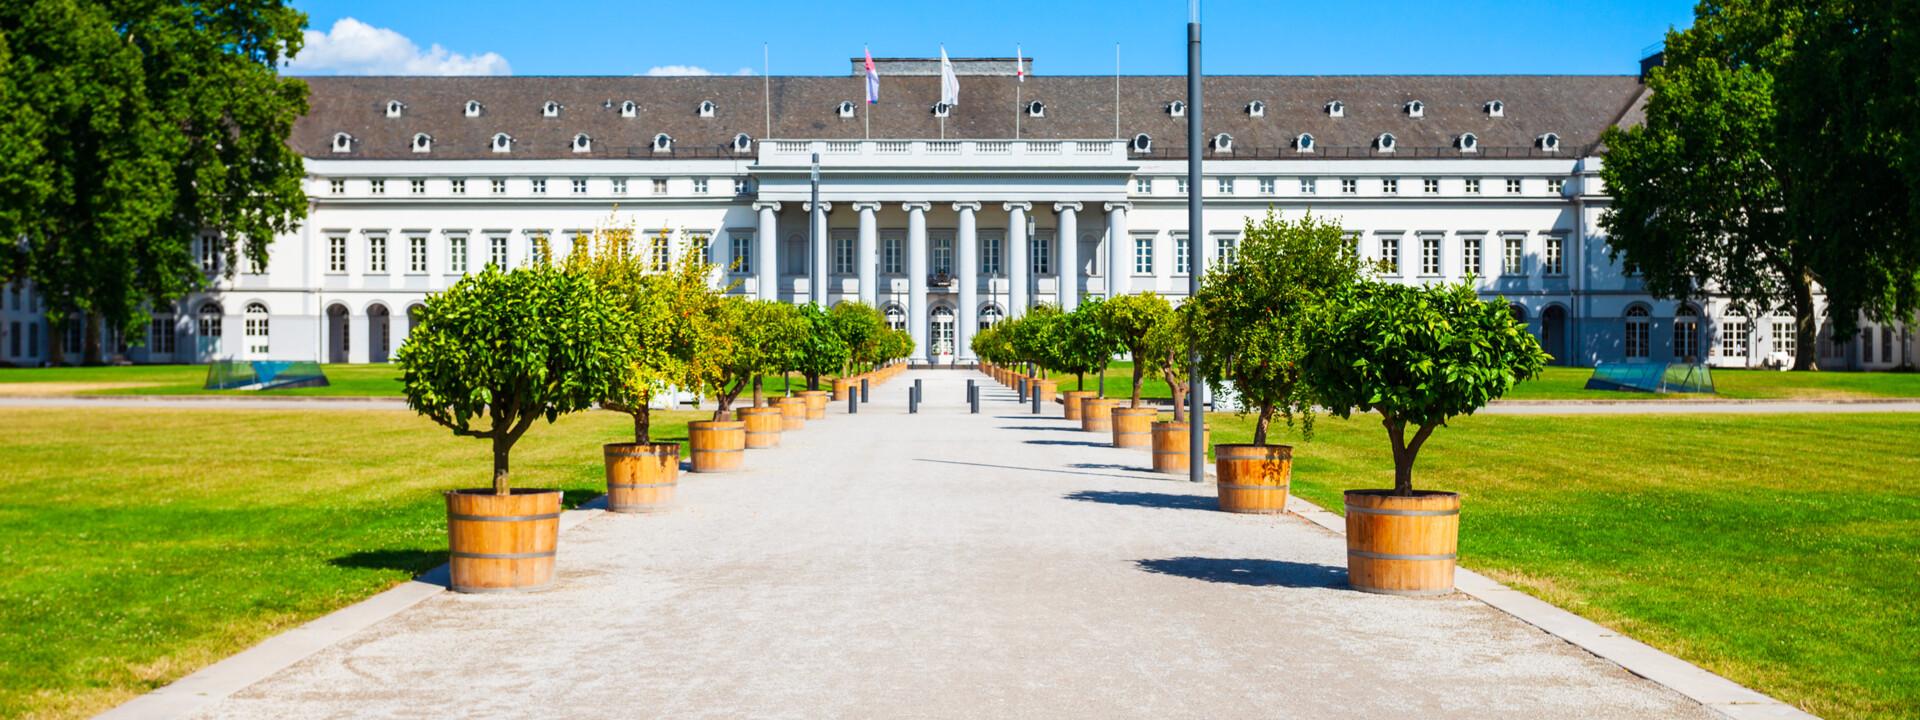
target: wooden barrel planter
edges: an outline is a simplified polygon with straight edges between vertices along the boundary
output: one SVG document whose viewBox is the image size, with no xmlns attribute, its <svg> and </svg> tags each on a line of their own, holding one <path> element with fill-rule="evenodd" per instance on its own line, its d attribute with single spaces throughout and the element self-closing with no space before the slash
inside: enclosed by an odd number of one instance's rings
<svg viewBox="0 0 1920 720">
<path fill-rule="evenodd" d="M 844 401 L 854 384 L 852 380 L 848 378 L 835 378 L 831 380 L 831 392 L 830 399 L 833 401 Z"/>
<path fill-rule="evenodd" d="M 744 455 L 746 426 L 744 422 L 736 421 L 696 421 L 688 423 L 691 452 L 691 471 L 696 472 L 729 472 L 741 469 Z"/>
<path fill-rule="evenodd" d="M 1041 402 L 1050 402 L 1054 399 L 1057 389 L 1057 383 L 1045 380 L 1035 380 L 1030 384 L 1031 392 L 1039 394 Z"/>
<path fill-rule="evenodd" d="M 743 408 L 736 411 L 736 418 L 745 424 L 745 448 L 770 448 L 779 446 L 784 424 L 781 409 L 777 407 L 763 406 Z"/>
<path fill-rule="evenodd" d="M 1460 495 L 1451 492 L 1419 491 L 1410 497 L 1395 496 L 1391 490 L 1349 490 L 1344 493 L 1350 585 L 1355 589 L 1367 592 L 1402 595 L 1439 595 L 1453 592 L 1456 561 Z"/>
<path fill-rule="evenodd" d="M 1219 508 L 1228 512 L 1260 514 L 1280 514 L 1285 512 L 1290 479 L 1291 447 L 1277 445 L 1223 444 L 1214 447 Z"/>
<path fill-rule="evenodd" d="M 1106 433 L 1112 431 L 1112 418 L 1111 411 L 1117 407 L 1119 400 L 1090 397 L 1080 400 L 1080 411 L 1081 429 L 1086 432 L 1095 432 Z"/>
<path fill-rule="evenodd" d="M 1162 421 L 1152 423 L 1152 468 L 1155 472 L 1184 474 L 1190 472 L 1190 442 L 1189 425 L 1185 422 Z M 1210 445 L 1210 428 L 1204 430 L 1203 447 Z"/>
<path fill-rule="evenodd" d="M 794 397 L 775 398 L 770 401 L 770 405 L 780 410 L 783 423 L 783 431 L 795 431 L 804 429 L 807 419 L 807 400 L 798 396 Z"/>
<path fill-rule="evenodd" d="M 607 476 L 607 510 L 619 513 L 644 513 L 661 511 L 670 506 L 674 499 L 679 468 L 680 448 L 678 443 L 641 444 L 637 443 L 616 443 L 603 446 Z"/>
<path fill-rule="evenodd" d="M 831 394 L 827 391 L 803 391 L 795 394 L 805 402 L 805 418 L 811 420 L 826 418 L 827 408 Z"/>
<path fill-rule="evenodd" d="M 1152 425 L 1157 418 L 1159 411 L 1153 408 L 1116 407 L 1111 411 L 1112 443 L 1113 447 L 1149 447 L 1152 441 Z"/>
<path fill-rule="evenodd" d="M 1095 397 L 1096 393 L 1092 391 L 1067 391 L 1063 396 L 1064 418 L 1070 420 L 1076 420 L 1081 419 L 1081 402 L 1086 399 Z"/>
<path fill-rule="evenodd" d="M 450 587 L 453 591 L 475 593 L 524 592 L 543 590 L 553 586 L 562 492 L 554 489 L 513 489 L 509 495 L 496 495 L 491 488 L 454 490 L 446 493 L 450 550 Z"/>
</svg>

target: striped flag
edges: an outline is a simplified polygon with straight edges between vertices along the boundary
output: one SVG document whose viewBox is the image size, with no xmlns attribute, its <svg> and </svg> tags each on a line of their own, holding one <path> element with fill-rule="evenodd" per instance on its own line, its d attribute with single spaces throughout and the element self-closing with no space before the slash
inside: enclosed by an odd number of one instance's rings
<svg viewBox="0 0 1920 720">
<path fill-rule="evenodd" d="M 952 65 L 942 45 L 941 50 L 941 102 L 950 106 L 957 106 L 958 102 L 959 84 Z"/>
<path fill-rule="evenodd" d="M 872 104 L 877 103 L 879 87 L 877 69 L 871 55 L 870 49 L 866 49 L 865 56 L 865 63 L 867 94 L 867 103 Z"/>
</svg>

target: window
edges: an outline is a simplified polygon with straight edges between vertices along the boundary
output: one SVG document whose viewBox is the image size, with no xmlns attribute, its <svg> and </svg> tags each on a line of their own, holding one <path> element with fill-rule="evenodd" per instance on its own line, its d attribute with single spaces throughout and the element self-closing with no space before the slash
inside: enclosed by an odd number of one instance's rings
<svg viewBox="0 0 1920 720">
<path fill-rule="evenodd" d="M 426 190 L 426 181 L 423 179 L 412 179 L 410 182 L 410 190 L 412 194 L 424 194 Z"/>
<path fill-rule="evenodd" d="M 1134 192 L 1138 194 L 1151 194 L 1152 190 L 1152 183 L 1150 178 L 1140 177 L 1134 178 Z"/>
<path fill-rule="evenodd" d="M 22 309 L 22 297 L 23 291 L 21 282 L 15 282 L 10 284 L 11 305 L 13 310 L 18 311 Z"/>
<path fill-rule="evenodd" d="M 695 178 L 693 181 L 693 193 L 703 195 L 708 193 L 708 179 L 704 178 Z"/>
<path fill-rule="evenodd" d="M 575 194 L 585 194 L 587 191 L 587 180 L 583 179 L 572 179 L 572 192 Z"/>
<path fill-rule="evenodd" d="M 1153 240 L 1151 236 L 1134 237 L 1134 264 L 1133 273 L 1137 275 L 1149 275 L 1153 273 Z"/>
<path fill-rule="evenodd" d="M 379 179 L 369 180 L 370 184 L 370 192 L 374 194 L 384 194 L 385 188 L 384 180 Z"/>
<path fill-rule="evenodd" d="M 504 194 L 506 191 L 506 181 L 503 179 L 491 179 L 491 190 L 493 194 Z"/>
<path fill-rule="evenodd" d="M 1396 236 L 1382 236 L 1380 240 L 1380 259 L 1386 268 L 1387 273 L 1400 273 L 1400 238 Z"/>
<path fill-rule="evenodd" d="M 174 318 L 169 314 L 161 314 L 153 316 L 149 323 L 149 331 L 148 344 L 150 352 L 160 354 L 171 354 L 176 351 L 177 343 L 174 328 Z"/>
<path fill-rule="evenodd" d="M 1299 189 L 1301 194 L 1308 195 L 1312 195 L 1317 194 L 1317 182 L 1315 178 L 1299 178 Z"/>
<path fill-rule="evenodd" d="M 1438 194 L 1439 190 L 1439 180 L 1434 178 L 1428 178 L 1423 180 L 1423 194 Z"/>
<path fill-rule="evenodd" d="M 1510 178 L 1505 181 L 1507 194 L 1520 194 L 1522 191 L 1521 184 L 1521 180 Z"/>
<path fill-rule="evenodd" d="M 263 355 L 269 353 L 269 316 L 266 307 L 259 303 L 251 303 L 246 306 L 244 323 L 248 354 Z"/>
<path fill-rule="evenodd" d="M 10 324 L 10 330 L 8 334 L 10 341 L 10 355 L 13 357 L 19 357 L 22 353 L 22 341 L 21 322 L 15 321 Z"/>
<path fill-rule="evenodd" d="M 694 234 L 689 237 L 689 241 L 700 250 L 700 259 L 703 264 L 714 265 L 713 246 L 710 236 L 702 234 Z"/>
<path fill-rule="evenodd" d="M 206 303 L 200 309 L 198 319 L 198 333 L 201 338 L 217 338 L 222 336 L 222 310 L 218 304 L 212 303 Z M 78 330 L 78 322 L 69 323 L 70 330 Z M 74 332 L 69 340 L 77 340 L 80 333 Z M 69 346 L 74 349 L 79 349 L 79 344 L 75 342 Z"/>
<path fill-rule="evenodd" d="M 980 237 L 981 273 L 985 275 L 994 276 L 1000 275 L 1004 272 L 1001 261 L 1002 257 L 1003 237 L 997 234 L 988 235 L 983 233 Z"/>
<path fill-rule="evenodd" d="M 1694 362 L 1700 355 L 1697 311 L 1690 306 L 1681 306 L 1676 313 L 1674 328 L 1674 354 L 1684 361 Z"/>
<path fill-rule="evenodd" d="M 1748 327 L 1743 313 L 1737 309 L 1729 309 L 1726 315 L 1723 319 L 1721 337 L 1721 355 L 1728 357 L 1738 357 L 1743 358 L 1747 356 Z"/>
<path fill-rule="evenodd" d="M 1231 267 L 1235 262 L 1237 255 L 1237 238 L 1223 236 L 1215 238 L 1216 250 L 1215 261 L 1218 267 Z"/>
<path fill-rule="evenodd" d="M 652 180 L 653 195 L 663 195 L 667 193 L 667 180 L 662 178 Z"/>
<path fill-rule="evenodd" d="M 1382 190 L 1384 194 L 1393 195 L 1398 193 L 1398 186 L 1397 179 L 1390 179 L 1382 179 Z"/>
<path fill-rule="evenodd" d="M 1547 180 L 1548 193 L 1557 195 L 1562 193 L 1564 186 L 1564 180 L 1556 178 Z"/>
<path fill-rule="evenodd" d="M 333 194 L 344 194 L 345 190 L 345 181 L 340 179 L 334 179 L 329 181 L 330 191 Z"/>
<path fill-rule="evenodd" d="M 1775 352 L 1791 355 L 1797 354 L 1797 336 L 1793 321 L 1787 320 L 1776 320 L 1771 323 L 1772 346 Z"/>
<path fill-rule="evenodd" d="M 890 329 L 897 331 L 906 331 L 907 327 L 907 314 L 897 305 L 893 304 L 889 304 L 885 309 L 884 313 L 887 324 Z"/>
<path fill-rule="evenodd" d="M 427 273 L 427 239 L 423 237 L 409 237 L 409 273 Z"/>
<path fill-rule="evenodd" d="M 932 247 L 931 256 L 932 264 L 930 269 L 933 273 L 951 275 L 954 270 L 954 238 L 950 235 L 942 235 L 931 238 Z"/>
<path fill-rule="evenodd" d="M 1421 275 L 1435 276 L 1440 274 L 1440 252 L 1441 238 L 1437 236 L 1421 236 Z"/>
<path fill-rule="evenodd" d="M 1893 362 L 1893 352 L 1895 343 L 1893 330 L 1891 326 L 1887 326 L 1881 328 L 1881 363 L 1889 363 Z"/>
<path fill-rule="evenodd" d="M 1564 252 L 1565 238 L 1559 237 L 1550 237 L 1545 240 L 1545 245 L 1543 257 L 1544 271 L 1547 275 L 1565 275 L 1564 258 Z"/>
<path fill-rule="evenodd" d="M 40 335 L 41 323 L 36 320 L 30 322 L 28 326 L 28 356 L 37 358 L 40 354 Z M 171 352 L 174 346 L 170 338 L 167 344 L 168 351 Z"/>
<path fill-rule="evenodd" d="M 214 273 L 219 271 L 219 260 L 218 245 L 212 236 L 203 236 L 199 242 L 200 257 L 199 261 L 202 270 L 208 273 Z"/>
<path fill-rule="evenodd" d="M 1463 238 L 1463 269 L 1465 274 L 1476 275 L 1481 274 L 1482 260 L 1482 238 L 1478 237 Z"/>
<path fill-rule="evenodd" d="M 1645 305 L 1634 305 L 1626 310 L 1625 339 L 1625 348 L 1626 358 L 1642 359 L 1650 357 L 1650 334 L 1649 311 Z"/>
<path fill-rule="evenodd" d="M 452 194 L 460 195 L 466 193 L 466 179 L 452 179 L 450 182 L 450 187 Z"/>
<path fill-rule="evenodd" d="M 1050 233 L 1036 232 L 1030 241 L 1030 256 L 1032 263 L 1031 272 L 1036 276 L 1053 274 L 1052 261 L 1052 237 Z"/>
<path fill-rule="evenodd" d="M 1359 231 L 1348 231 L 1345 237 L 1345 243 L 1346 251 L 1356 257 L 1359 257 L 1360 253 L 1359 245 L 1360 235 Z"/>
<path fill-rule="evenodd" d="M 506 269 L 508 262 L 508 239 L 504 236 L 491 236 L 489 240 L 489 264 L 501 269 Z"/>
<path fill-rule="evenodd" d="M 832 237 L 833 242 L 834 254 L 833 272 L 839 274 L 851 274 L 856 272 L 855 252 L 857 239 L 854 235 L 845 232 L 836 234 Z"/>
<path fill-rule="evenodd" d="M 733 178 L 734 195 L 744 195 L 749 193 L 750 185 L 749 178 Z"/>
<path fill-rule="evenodd" d="M 1183 275 L 1191 272 L 1191 243 L 1189 237 L 1176 235 L 1173 239 L 1175 247 L 1174 273 Z"/>
<path fill-rule="evenodd" d="M 382 236 L 368 236 L 368 272 L 375 273 L 387 273 L 387 253 L 386 238 Z"/>
<path fill-rule="evenodd" d="M 749 274 L 753 273 L 752 241 L 754 236 L 744 233 L 735 233 L 730 236 L 732 270 L 738 273 Z"/>
<path fill-rule="evenodd" d="M 1181 176 L 1176 178 L 1176 195 L 1186 195 L 1188 192 L 1188 178 Z"/>
<path fill-rule="evenodd" d="M 469 266 L 467 237 L 463 235 L 449 237 L 449 259 L 448 272 L 465 273 Z"/>
<path fill-rule="evenodd" d="M 881 272 L 887 274 L 902 274 L 904 270 L 904 252 L 905 238 L 895 234 L 888 234 L 881 238 Z"/>
<path fill-rule="evenodd" d="M 1265 195 L 1273 195 L 1276 191 L 1276 182 L 1274 178 L 1260 178 L 1258 181 L 1258 189 L 1260 194 Z"/>
<path fill-rule="evenodd" d="M 652 256 L 653 272 L 666 272 L 670 266 L 671 258 L 670 245 L 667 232 L 663 230 L 655 233 L 649 233 L 650 239 L 650 251 Z"/>
<path fill-rule="evenodd" d="M 616 178 L 611 180 L 611 189 L 613 194 L 620 195 L 624 195 L 627 191 L 627 181 L 623 178 Z"/>
<path fill-rule="evenodd" d="M 545 179 L 534 179 L 531 181 L 532 185 L 532 192 L 535 194 L 545 194 L 547 189 L 547 184 Z"/>
<path fill-rule="evenodd" d="M 1477 195 L 1481 193 L 1481 181 L 1477 178 L 1469 178 L 1465 180 L 1465 190 L 1467 194 L 1473 195 Z"/>
<path fill-rule="evenodd" d="M 346 246 L 346 237 L 329 237 L 328 242 L 328 272 L 335 273 L 343 273 L 347 271 Z"/>
<path fill-rule="evenodd" d="M 999 322 L 1003 315 L 1001 309 L 996 305 L 987 305 L 981 309 L 978 321 L 979 329 L 984 330 L 988 329 Z"/>
<path fill-rule="evenodd" d="M 1234 193 L 1234 180 L 1231 178 L 1223 178 L 1217 178 L 1217 193 L 1225 195 L 1230 195 Z"/>
<path fill-rule="evenodd" d="M 1343 195 L 1353 195 L 1357 194 L 1357 179 L 1341 179 L 1341 191 Z"/>
<path fill-rule="evenodd" d="M 1524 274 L 1523 255 L 1523 248 L 1524 238 L 1518 237 L 1505 237 L 1504 241 L 1503 274 L 1511 276 Z"/>
</svg>

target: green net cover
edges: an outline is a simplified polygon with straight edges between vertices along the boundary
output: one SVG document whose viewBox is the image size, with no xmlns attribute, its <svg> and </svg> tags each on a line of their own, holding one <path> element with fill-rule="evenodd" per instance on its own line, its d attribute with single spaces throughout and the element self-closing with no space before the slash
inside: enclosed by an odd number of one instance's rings
<svg viewBox="0 0 1920 720">
<path fill-rule="evenodd" d="M 1680 392 L 1695 393 L 1714 393 L 1714 387 L 1709 368 L 1705 364 L 1689 363 L 1603 363 L 1596 366 L 1593 374 L 1586 384 L 1586 389 L 1666 393 Z"/>
<path fill-rule="evenodd" d="M 251 362 L 225 361 L 210 364 L 204 389 L 230 389 L 269 390 L 328 386 L 328 382 L 318 363 L 307 361 L 259 361 Z"/>
</svg>

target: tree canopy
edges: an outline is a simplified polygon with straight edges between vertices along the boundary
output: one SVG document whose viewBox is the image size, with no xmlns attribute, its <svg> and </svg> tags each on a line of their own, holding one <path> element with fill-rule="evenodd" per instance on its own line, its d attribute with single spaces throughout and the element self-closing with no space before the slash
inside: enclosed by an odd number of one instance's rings
<svg viewBox="0 0 1920 720">
<path fill-rule="evenodd" d="M 1105 312 L 1100 314 L 1099 319 L 1106 333 L 1130 354 L 1133 369 L 1131 407 L 1140 408 L 1143 378 L 1151 363 L 1149 337 L 1157 327 L 1167 322 L 1172 316 L 1172 306 L 1167 300 L 1156 293 L 1150 291 L 1117 297 L 1106 303 Z"/>
<path fill-rule="evenodd" d="M 778 371 L 791 362 L 791 355 L 802 346 L 809 329 L 798 308 L 790 304 L 773 300 L 750 300 L 736 295 L 722 299 L 711 307 L 713 331 L 728 336 L 728 352 L 719 354 L 713 365 L 717 373 L 710 384 L 716 399 L 715 420 L 725 420 L 732 403 L 748 387 L 757 385 L 758 378 L 764 374 Z"/>
<path fill-rule="evenodd" d="M 1124 349 L 1102 321 L 1102 315 L 1107 312 L 1106 301 L 1096 298 L 1082 303 L 1071 312 L 1059 316 L 1050 329 L 1049 340 L 1056 345 L 1052 352 L 1062 371 L 1078 376 L 1080 387 L 1085 388 L 1084 374 L 1101 374 L 1110 364 L 1114 354 Z M 1094 389 L 1104 395 L 1104 382 Z"/>
<path fill-rule="evenodd" d="M 788 357 L 788 365 L 779 369 L 783 372 L 798 372 L 807 378 L 809 389 L 818 390 L 820 376 L 844 371 L 851 355 L 851 350 L 847 342 L 840 336 L 833 318 L 816 304 L 799 305 L 799 313 L 808 330 L 797 352 Z"/>
</svg>

